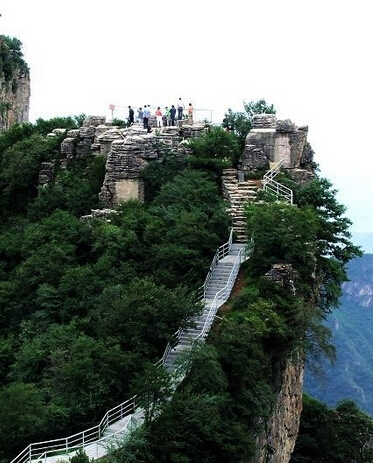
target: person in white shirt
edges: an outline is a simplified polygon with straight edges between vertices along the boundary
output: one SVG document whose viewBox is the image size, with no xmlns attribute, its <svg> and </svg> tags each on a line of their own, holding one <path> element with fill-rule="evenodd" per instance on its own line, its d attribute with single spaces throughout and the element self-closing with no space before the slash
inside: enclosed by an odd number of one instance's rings
<svg viewBox="0 0 373 463">
<path fill-rule="evenodd" d="M 185 108 L 185 106 L 181 98 L 179 98 L 178 103 L 178 108 L 177 106 L 178 112 L 178 120 L 182 120 L 183 118 L 183 111 Z"/>
</svg>

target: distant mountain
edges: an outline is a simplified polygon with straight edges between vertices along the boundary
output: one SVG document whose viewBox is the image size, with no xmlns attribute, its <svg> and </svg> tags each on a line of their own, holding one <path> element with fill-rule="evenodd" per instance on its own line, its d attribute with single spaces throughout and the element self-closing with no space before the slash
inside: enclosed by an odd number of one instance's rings
<svg viewBox="0 0 373 463">
<path fill-rule="evenodd" d="M 329 405 L 334 407 L 339 400 L 346 399 L 353 400 L 361 409 L 373 416 L 373 281 L 373 254 L 365 254 L 360 258 L 355 258 L 349 264 L 348 269 L 349 281 L 343 285 L 343 295 L 341 299 L 341 306 L 332 313 L 325 324 L 331 328 L 337 357 L 334 365 L 324 361 L 323 367 L 326 377 L 321 377 L 306 369 L 304 390 L 313 397 Z"/>
<path fill-rule="evenodd" d="M 373 232 L 369 233 L 354 233 L 352 236 L 352 240 L 354 244 L 362 247 L 364 253 L 373 253 Z"/>
</svg>

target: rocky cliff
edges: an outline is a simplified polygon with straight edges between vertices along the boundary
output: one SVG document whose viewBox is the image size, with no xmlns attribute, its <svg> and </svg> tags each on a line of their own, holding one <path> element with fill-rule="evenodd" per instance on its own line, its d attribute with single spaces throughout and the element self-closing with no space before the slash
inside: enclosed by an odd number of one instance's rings
<svg viewBox="0 0 373 463">
<path fill-rule="evenodd" d="M 16 39 L 11 39 L 8 37 L 0 36 L 0 131 L 8 128 L 16 123 L 28 122 L 29 118 L 29 112 L 31 88 L 30 83 L 30 74 L 27 64 L 23 61 L 22 54 L 20 50 L 22 44 Z"/>
</svg>

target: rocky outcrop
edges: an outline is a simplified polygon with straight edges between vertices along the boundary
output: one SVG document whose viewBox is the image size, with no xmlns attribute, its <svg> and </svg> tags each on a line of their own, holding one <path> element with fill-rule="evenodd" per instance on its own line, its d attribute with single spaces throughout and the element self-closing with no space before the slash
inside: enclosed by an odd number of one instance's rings
<svg viewBox="0 0 373 463">
<path fill-rule="evenodd" d="M 60 163 L 63 169 L 72 159 L 90 155 L 102 155 L 106 160 L 106 173 L 102 188 L 99 196 L 103 207 L 113 207 L 124 201 L 135 198 L 140 200 L 144 199 L 144 187 L 140 174 L 149 161 L 159 159 L 171 150 L 181 156 L 187 155 L 190 151 L 188 147 L 190 139 L 199 137 L 209 129 L 205 124 L 197 123 L 191 125 L 184 123 L 177 126 L 166 126 L 158 129 L 154 127 L 150 133 L 137 123 L 127 128 L 121 128 L 106 122 L 104 117 L 98 116 L 89 116 L 85 120 L 81 128 L 69 130 L 61 144 L 61 158 Z M 50 166 L 43 166 L 39 179 L 39 184 L 43 185 L 52 179 L 50 174 L 54 171 Z M 48 136 L 55 136 L 61 129 L 56 129 Z"/>
<path fill-rule="evenodd" d="M 0 78 L 0 130 L 7 129 L 16 123 L 28 122 L 29 118 L 30 97 L 31 93 L 30 78 L 29 73 L 23 73 L 17 70 L 13 74 L 12 80 L 6 81 Z"/>
<path fill-rule="evenodd" d="M 277 120 L 274 114 L 262 114 L 253 116 L 252 127 L 245 140 L 245 148 L 239 162 L 239 170 L 245 173 L 249 173 L 268 170 L 272 163 L 277 164 L 280 160 L 284 160 L 283 167 L 295 181 L 307 182 L 314 178 L 314 173 L 313 152 L 307 141 L 308 127 L 306 126 L 298 127 L 289 120 Z"/>
<path fill-rule="evenodd" d="M 181 157 L 188 152 L 188 139 L 200 136 L 206 129 L 204 125 L 196 124 L 192 126 L 172 127 L 164 127 L 158 130 L 154 129 L 149 133 L 137 123 L 126 129 L 121 130 L 119 138 L 113 139 L 115 135 L 113 131 L 106 132 L 98 137 L 98 144 L 111 146 L 107 156 L 106 173 L 102 189 L 99 196 L 102 204 L 107 207 L 113 207 L 123 201 L 136 198 L 141 200 L 145 199 L 144 184 L 140 174 L 147 164 L 162 157 L 171 149 Z"/>
<path fill-rule="evenodd" d="M 288 463 L 293 452 L 298 434 L 302 407 L 302 394 L 304 374 L 304 361 L 303 356 L 298 352 L 293 352 L 290 356 L 284 360 L 279 369 L 277 387 L 275 392 L 276 398 L 275 404 L 270 418 L 265 426 L 265 430 L 258 438 L 258 451 L 255 459 L 255 463 Z"/>
<path fill-rule="evenodd" d="M 304 378 L 304 356 L 299 349 L 283 354 L 281 358 L 275 366 L 276 371 L 274 372 L 273 385 L 273 389 L 275 400 L 268 420 L 265 424 L 262 432 L 258 437 L 258 441 L 257 454 L 255 459 L 255 463 L 288 463 L 294 449 L 299 430 L 300 420 L 302 408 L 302 394 Z M 265 278 L 285 288 L 295 296 L 296 291 L 293 278 L 294 274 L 292 266 L 288 264 L 273 264 L 270 270 L 265 274 Z"/>
</svg>

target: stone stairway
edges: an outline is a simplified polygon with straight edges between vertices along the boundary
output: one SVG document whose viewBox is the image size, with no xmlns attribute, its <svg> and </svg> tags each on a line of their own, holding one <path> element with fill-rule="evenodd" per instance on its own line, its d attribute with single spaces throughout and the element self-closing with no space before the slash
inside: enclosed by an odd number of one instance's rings
<svg viewBox="0 0 373 463">
<path fill-rule="evenodd" d="M 218 265 L 214 269 L 208 284 L 205 290 L 203 302 L 204 306 L 202 313 L 192 319 L 193 327 L 182 331 L 179 337 L 178 343 L 169 353 L 164 362 L 164 368 L 168 371 L 172 373 L 177 369 L 177 360 L 180 353 L 186 349 L 190 349 L 193 343 L 198 337 L 202 342 L 205 338 L 201 336 L 212 307 L 213 306 L 216 314 L 217 309 L 229 299 L 231 289 L 227 288 L 227 284 L 239 252 L 246 247 L 244 243 L 232 243 L 228 255 L 218 261 Z M 214 298 L 219 294 L 219 299 Z"/>
<path fill-rule="evenodd" d="M 244 210 L 246 203 L 255 200 L 258 189 L 262 189 L 262 184 L 261 180 L 239 180 L 237 169 L 224 169 L 222 177 L 222 181 L 223 195 L 225 199 L 229 204 L 227 211 L 232 219 L 232 227 L 237 240 L 234 241 L 241 243 L 247 243 L 248 241 L 246 226 L 246 220 Z"/>
</svg>

